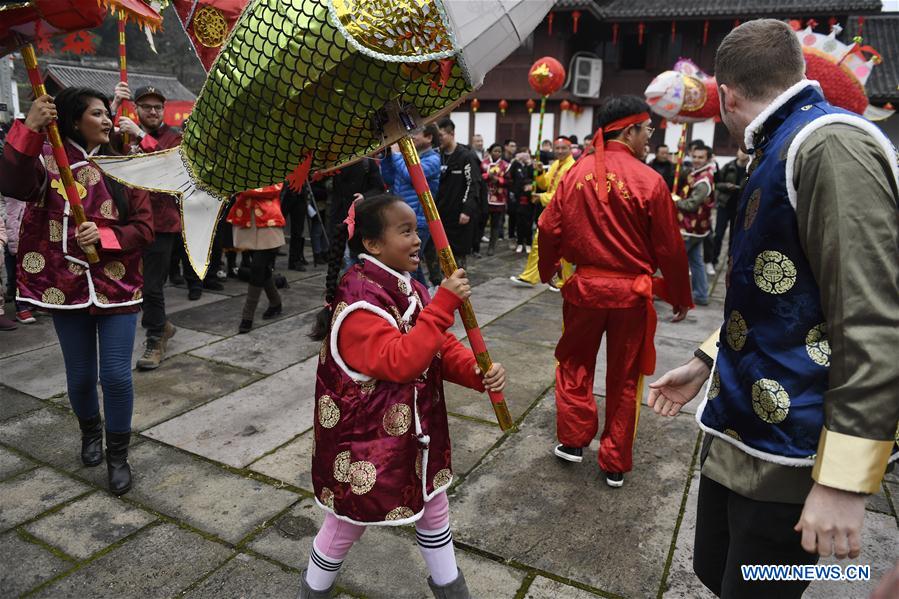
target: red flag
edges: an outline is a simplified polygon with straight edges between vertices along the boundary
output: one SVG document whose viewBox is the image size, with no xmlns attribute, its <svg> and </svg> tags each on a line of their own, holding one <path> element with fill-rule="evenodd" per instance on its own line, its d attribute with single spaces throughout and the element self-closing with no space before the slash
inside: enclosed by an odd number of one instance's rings
<svg viewBox="0 0 899 599">
<path fill-rule="evenodd" d="M 174 0 L 173 4 L 180 21 L 205 69 L 209 71 L 213 62 L 222 48 L 224 42 L 249 0 Z"/>
</svg>

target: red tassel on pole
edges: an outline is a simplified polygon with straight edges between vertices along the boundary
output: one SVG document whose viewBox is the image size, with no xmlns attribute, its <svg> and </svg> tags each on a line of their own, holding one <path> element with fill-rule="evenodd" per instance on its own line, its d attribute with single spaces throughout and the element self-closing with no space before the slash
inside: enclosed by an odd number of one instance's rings
<svg viewBox="0 0 899 599">
<path fill-rule="evenodd" d="M 861 36 L 863 31 L 863 27 L 865 22 L 865 17 L 859 15 L 858 20 L 858 27 L 857 36 Z"/>
<path fill-rule="evenodd" d="M 834 27 L 838 22 L 838 18 L 831 16 L 828 20 L 829 30 L 832 31 Z"/>
<path fill-rule="evenodd" d="M 672 21 L 671 26 L 671 43 L 675 43 L 676 33 L 676 21 Z"/>
<path fill-rule="evenodd" d="M 642 46 L 644 41 L 645 30 L 646 26 L 642 21 L 638 25 L 638 44 Z"/>
<path fill-rule="evenodd" d="M 551 38 L 552 34 L 553 36 L 552 32 L 554 17 L 554 13 L 550 12 L 547 17 L 548 21 L 548 34 Z"/>
<path fill-rule="evenodd" d="M 709 31 L 710 23 L 707 19 L 704 23 L 703 30 L 703 46 L 707 46 Z"/>
<path fill-rule="evenodd" d="M 575 35 L 578 31 L 579 20 L 581 16 L 581 12 L 577 10 L 572 12 L 573 32 Z"/>
<path fill-rule="evenodd" d="M 620 27 L 618 23 L 614 23 L 612 26 L 612 43 L 613 45 L 617 45 L 618 41 L 619 29 Z"/>
</svg>

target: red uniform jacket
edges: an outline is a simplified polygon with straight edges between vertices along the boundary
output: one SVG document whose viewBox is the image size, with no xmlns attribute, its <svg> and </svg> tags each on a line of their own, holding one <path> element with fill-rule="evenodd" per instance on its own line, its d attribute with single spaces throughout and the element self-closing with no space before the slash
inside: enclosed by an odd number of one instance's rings
<svg viewBox="0 0 899 599">
<path fill-rule="evenodd" d="M 158 233 L 181 233 L 181 218 L 179 200 L 176 196 L 162 193 L 152 192 L 150 197 L 153 208 L 154 231 Z M 182 133 L 178 130 L 163 123 L 153 134 L 147 133 L 133 149 L 135 153 L 149 153 L 177 147 L 181 143 Z"/>
<path fill-rule="evenodd" d="M 283 227 L 286 222 L 281 210 L 280 195 L 283 183 L 246 191 L 239 193 L 227 217 L 227 221 L 235 226 L 243 228 L 250 228 L 253 223 L 251 213 L 255 214 L 255 224 L 256 228 L 275 227 Z"/>
</svg>

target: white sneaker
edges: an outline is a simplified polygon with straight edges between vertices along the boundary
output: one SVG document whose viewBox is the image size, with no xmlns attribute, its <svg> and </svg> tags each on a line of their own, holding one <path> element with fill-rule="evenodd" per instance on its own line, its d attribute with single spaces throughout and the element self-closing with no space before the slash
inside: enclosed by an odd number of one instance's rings
<svg viewBox="0 0 899 599">
<path fill-rule="evenodd" d="M 532 246 L 528 245 L 526 246 L 525 247 L 525 251 L 528 255 L 529 254 L 532 252 Z"/>
<path fill-rule="evenodd" d="M 524 280 L 517 276 L 511 276 L 510 279 L 516 286 L 523 287 L 532 288 L 535 286 L 529 282 Z"/>
<path fill-rule="evenodd" d="M 481 241 L 481 242 L 485 243 L 489 243 L 490 239 L 486 236 L 482 236 Z"/>
<path fill-rule="evenodd" d="M 713 264 L 711 263 L 706 263 L 706 272 L 708 276 L 715 276 L 716 272 L 716 271 Z"/>
<path fill-rule="evenodd" d="M 517 245 L 515 248 L 515 253 L 517 254 L 521 254 L 524 250 L 524 246 L 522 245 Z"/>
<path fill-rule="evenodd" d="M 551 292 L 560 293 L 562 289 L 558 287 L 553 284 L 548 284 L 548 288 Z"/>
</svg>

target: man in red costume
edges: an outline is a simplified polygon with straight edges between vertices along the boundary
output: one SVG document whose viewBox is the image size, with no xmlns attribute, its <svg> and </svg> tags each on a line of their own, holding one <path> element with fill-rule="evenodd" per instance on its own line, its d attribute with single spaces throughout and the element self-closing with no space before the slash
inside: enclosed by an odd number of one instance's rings
<svg viewBox="0 0 899 599">
<path fill-rule="evenodd" d="M 639 158 L 652 133 L 648 104 L 633 95 L 608 98 L 599 113 L 593 153 L 583 156 L 567 174 L 539 222 L 539 268 L 541 279 L 547 283 L 559 268 L 562 259 L 578 267 L 562 289 L 564 331 L 554 353 L 559 363 L 556 376 L 557 434 L 559 442 L 553 453 L 561 459 L 577 463 L 598 430 L 597 409 L 593 388 L 596 357 L 603 336 L 607 334 L 606 416 L 597 459 L 610 487 L 622 487 L 624 474 L 632 469 L 632 451 L 644 375 L 653 373 L 655 365 L 654 335 L 657 315 L 653 306 L 654 293 L 674 305 L 674 321 L 682 320 L 693 306 L 684 243 L 680 235 L 674 202 L 663 178 Z M 660 268 L 665 280 L 651 277 Z"/>
</svg>

